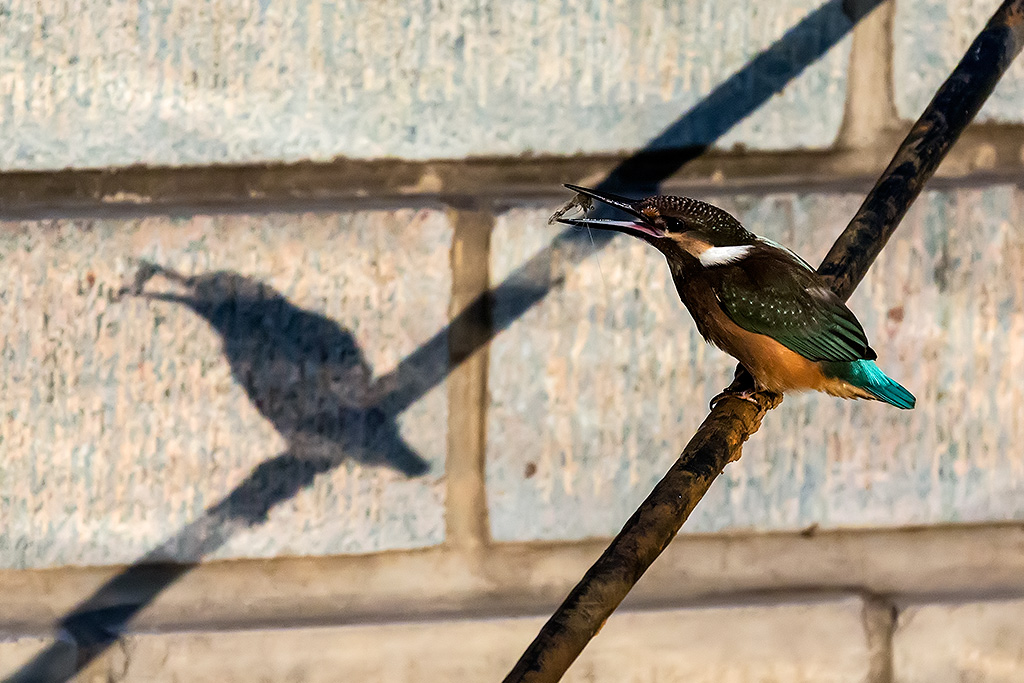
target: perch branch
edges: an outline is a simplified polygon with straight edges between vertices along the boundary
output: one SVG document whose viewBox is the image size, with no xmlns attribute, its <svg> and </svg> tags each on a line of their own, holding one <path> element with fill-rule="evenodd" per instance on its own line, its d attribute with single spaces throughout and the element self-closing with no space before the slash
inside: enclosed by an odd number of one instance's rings
<svg viewBox="0 0 1024 683">
<path fill-rule="evenodd" d="M 778 405 L 779 399 L 759 394 L 758 404 L 728 398 L 717 403 L 685 448 L 679 458 L 545 625 L 505 679 L 505 683 L 548 683 L 557 682 L 642 575 L 675 536 L 690 513 L 728 463 L 740 458 L 742 445 L 758 428 L 766 412 Z M 818 270 L 845 301 L 853 292 L 939 163 L 984 103 L 1024 42 L 1024 0 L 1005 0 L 920 117 L 844 232 L 840 235 Z"/>
</svg>

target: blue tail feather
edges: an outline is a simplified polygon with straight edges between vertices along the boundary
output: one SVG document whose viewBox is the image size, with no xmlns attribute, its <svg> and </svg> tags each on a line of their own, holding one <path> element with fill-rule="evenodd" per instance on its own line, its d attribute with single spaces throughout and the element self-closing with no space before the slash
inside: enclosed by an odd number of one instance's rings
<svg viewBox="0 0 1024 683">
<path fill-rule="evenodd" d="M 902 409 L 911 409 L 915 407 L 916 401 L 915 397 L 901 385 L 890 378 L 880 369 L 874 361 L 864 360 L 859 360 L 854 362 L 840 363 L 828 363 L 824 369 L 827 375 L 843 380 L 865 391 L 877 399 Z"/>
</svg>

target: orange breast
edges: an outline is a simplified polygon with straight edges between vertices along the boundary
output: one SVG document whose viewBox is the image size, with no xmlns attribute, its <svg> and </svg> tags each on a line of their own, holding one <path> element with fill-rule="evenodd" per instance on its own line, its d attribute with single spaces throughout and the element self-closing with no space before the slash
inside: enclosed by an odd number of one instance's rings
<svg viewBox="0 0 1024 683">
<path fill-rule="evenodd" d="M 795 391 L 811 389 L 846 398 L 871 398 L 866 392 L 843 381 L 825 376 L 817 362 L 807 359 L 768 336 L 747 331 L 740 327 L 725 314 L 709 286 L 699 277 L 686 277 L 686 273 L 674 273 L 674 280 L 681 298 L 691 313 L 703 337 L 737 359 L 755 378 L 760 386 L 778 392 Z"/>
<path fill-rule="evenodd" d="M 744 330 L 734 323 L 719 310 L 713 325 L 718 333 L 711 341 L 741 362 L 751 373 L 762 387 L 781 393 L 804 390 L 816 390 L 842 398 L 874 399 L 867 392 L 842 380 L 825 376 L 819 364 L 802 356 L 769 337 Z"/>
<path fill-rule="evenodd" d="M 768 336 L 750 332 L 739 327 L 720 311 L 712 311 L 712 316 L 719 318 L 714 325 L 716 334 L 709 340 L 739 360 L 754 376 L 760 385 L 777 392 L 806 389 L 823 390 L 826 380 L 818 364 L 801 356 Z"/>
</svg>

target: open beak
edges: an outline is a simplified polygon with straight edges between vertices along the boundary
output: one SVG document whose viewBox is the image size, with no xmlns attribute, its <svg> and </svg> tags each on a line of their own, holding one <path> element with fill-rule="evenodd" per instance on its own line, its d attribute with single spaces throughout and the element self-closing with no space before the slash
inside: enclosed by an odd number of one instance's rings
<svg viewBox="0 0 1024 683">
<path fill-rule="evenodd" d="M 665 236 L 664 232 L 655 224 L 651 218 L 640 211 L 639 206 L 642 200 L 635 200 L 566 183 L 565 187 L 587 197 L 591 198 L 613 207 L 633 216 L 635 220 L 622 220 L 579 218 L 555 218 L 558 222 L 569 225 L 616 231 L 644 238 L 660 238 Z"/>
</svg>

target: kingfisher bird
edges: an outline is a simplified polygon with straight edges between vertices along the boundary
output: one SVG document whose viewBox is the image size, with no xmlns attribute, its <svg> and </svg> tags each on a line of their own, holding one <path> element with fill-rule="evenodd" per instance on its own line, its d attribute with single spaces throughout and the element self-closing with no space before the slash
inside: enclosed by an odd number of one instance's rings
<svg viewBox="0 0 1024 683">
<path fill-rule="evenodd" d="M 887 375 L 874 362 L 877 357 L 856 317 L 809 264 L 791 250 L 748 231 L 736 218 L 718 207 L 692 198 L 658 195 L 635 200 L 574 185 L 564 185 L 580 196 L 602 202 L 629 215 L 631 220 L 591 218 L 563 218 L 564 209 L 551 218 L 565 224 L 620 232 L 637 237 L 657 248 L 667 260 L 676 289 L 704 339 L 736 358 L 754 379 L 754 389 L 720 394 L 711 404 L 729 394 L 753 401 L 755 391 L 780 393 L 813 389 L 841 398 L 878 400 L 906 410 L 915 407 L 915 397 Z M 589 200 L 579 205 L 586 211 Z"/>
</svg>

